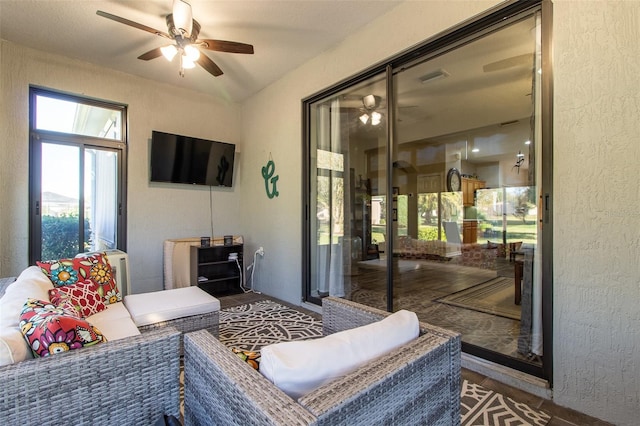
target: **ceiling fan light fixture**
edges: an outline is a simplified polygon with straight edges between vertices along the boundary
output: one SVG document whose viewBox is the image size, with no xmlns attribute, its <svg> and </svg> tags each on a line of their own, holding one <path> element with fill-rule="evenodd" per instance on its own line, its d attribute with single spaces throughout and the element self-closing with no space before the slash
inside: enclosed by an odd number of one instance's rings
<svg viewBox="0 0 640 426">
<path fill-rule="evenodd" d="M 371 113 L 371 124 L 375 126 L 379 124 L 380 124 L 382 118 L 382 114 L 376 111 L 375 111 Z"/>
<path fill-rule="evenodd" d="M 200 51 L 192 45 L 188 45 L 184 47 L 184 55 L 189 61 L 194 62 L 198 60 L 200 56 Z"/>
<path fill-rule="evenodd" d="M 380 104 L 380 98 L 374 95 L 367 95 L 362 98 L 362 104 L 365 108 L 366 109 L 372 109 L 377 108 Z"/>
<path fill-rule="evenodd" d="M 192 16 L 191 5 L 187 2 L 183 0 L 173 0 L 173 20 L 176 30 L 180 32 L 183 37 L 189 38 L 191 34 L 192 28 L 193 17 Z"/>
<path fill-rule="evenodd" d="M 185 69 L 191 69 L 195 68 L 195 62 L 187 57 L 188 56 L 184 55 L 182 57 L 182 68 Z"/>
<path fill-rule="evenodd" d="M 363 124 L 367 124 L 367 123 L 369 119 L 369 115 L 365 113 L 359 117 L 359 119 Z"/>
<path fill-rule="evenodd" d="M 171 62 L 177 53 L 178 51 L 175 45 L 167 45 L 169 46 L 165 46 L 160 49 L 163 55 L 167 60 Z"/>
</svg>

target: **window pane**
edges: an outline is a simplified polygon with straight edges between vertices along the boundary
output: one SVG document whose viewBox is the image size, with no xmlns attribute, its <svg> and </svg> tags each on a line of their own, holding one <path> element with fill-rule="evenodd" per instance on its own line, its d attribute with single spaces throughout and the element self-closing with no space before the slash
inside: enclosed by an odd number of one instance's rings
<svg viewBox="0 0 640 426">
<path fill-rule="evenodd" d="M 120 110 L 112 109 L 49 97 L 38 95 L 36 99 L 36 121 L 35 128 L 39 130 L 45 130 L 117 140 L 122 140 L 122 114 Z"/>
<path fill-rule="evenodd" d="M 79 148 L 72 146 L 42 143 L 42 191 L 41 195 L 42 205 L 42 259 L 55 259 L 63 257 L 74 257 L 79 251 L 79 193 Z"/>
<path fill-rule="evenodd" d="M 113 151 L 96 149 L 85 149 L 85 217 L 91 228 L 90 239 L 84 242 L 89 251 L 96 251 L 116 248 L 117 200 L 117 153 Z"/>
</svg>

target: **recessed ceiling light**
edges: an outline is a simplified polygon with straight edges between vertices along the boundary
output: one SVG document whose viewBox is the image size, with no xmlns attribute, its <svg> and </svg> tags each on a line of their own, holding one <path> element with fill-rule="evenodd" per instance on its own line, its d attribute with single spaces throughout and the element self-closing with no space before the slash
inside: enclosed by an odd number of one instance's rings
<svg viewBox="0 0 640 426">
<path fill-rule="evenodd" d="M 530 142 L 532 141 L 528 140 L 524 142 L 525 145 L 529 145 L 532 143 Z"/>
<path fill-rule="evenodd" d="M 475 153 L 479 152 L 479 148 L 474 148 L 473 147 L 472 152 Z"/>
</svg>

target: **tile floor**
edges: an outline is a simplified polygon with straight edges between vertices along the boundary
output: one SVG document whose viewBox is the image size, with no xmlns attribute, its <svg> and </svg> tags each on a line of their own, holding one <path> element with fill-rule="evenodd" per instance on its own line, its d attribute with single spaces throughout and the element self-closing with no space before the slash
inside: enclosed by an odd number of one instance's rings
<svg viewBox="0 0 640 426">
<path fill-rule="evenodd" d="M 462 369 L 462 377 L 472 382 L 500 393 L 518 402 L 524 403 L 532 407 L 543 411 L 552 416 L 548 426 L 602 426 L 611 424 L 573 410 L 556 405 L 551 401 L 531 394 L 499 382 L 476 372 L 466 369 Z M 321 316 L 317 313 L 288 303 L 263 294 L 246 293 L 242 294 L 219 297 L 222 309 L 266 299 L 270 299 L 282 304 L 290 306 L 302 311 L 316 318 Z"/>
</svg>

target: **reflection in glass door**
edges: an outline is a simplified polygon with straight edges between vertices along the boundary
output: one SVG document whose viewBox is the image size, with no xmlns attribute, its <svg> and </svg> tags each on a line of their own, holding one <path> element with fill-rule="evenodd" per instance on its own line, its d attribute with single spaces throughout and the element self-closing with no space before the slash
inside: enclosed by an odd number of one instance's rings
<svg viewBox="0 0 640 426">
<path fill-rule="evenodd" d="M 355 295 L 369 295 L 372 288 L 382 291 L 381 308 L 386 309 L 386 251 L 385 247 L 387 219 L 386 174 L 387 164 L 385 77 L 379 76 L 341 92 L 314 102 L 310 105 L 309 118 L 310 148 L 309 155 L 310 167 L 309 188 L 309 275 L 305 291 L 307 300 L 319 303 L 320 298 L 328 295 L 351 298 Z"/>
<path fill-rule="evenodd" d="M 406 219 L 399 220 L 394 228 L 393 296 L 395 309 L 412 309 L 426 321 L 461 332 L 464 351 L 492 358 L 503 357 L 533 370 L 542 366 L 540 305 L 541 301 L 539 263 L 541 243 L 538 233 L 537 190 L 540 170 L 536 147 L 539 142 L 539 124 L 537 120 L 539 76 L 539 21 L 537 16 L 529 15 L 440 55 L 405 65 L 394 74 L 395 123 L 392 179 L 400 212 L 406 197 Z"/>
</svg>

